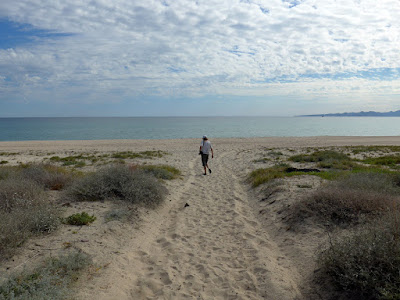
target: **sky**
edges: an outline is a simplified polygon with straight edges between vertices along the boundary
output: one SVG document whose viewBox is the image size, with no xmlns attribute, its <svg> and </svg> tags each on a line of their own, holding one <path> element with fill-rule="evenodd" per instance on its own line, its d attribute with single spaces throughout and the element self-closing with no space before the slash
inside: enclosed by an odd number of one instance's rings
<svg viewBox="0 0 400 300">
<path fill-rule="evenodd" d="M 400 110 L 400 0 L 148 0 L 1 0 L 0 5 L 0 117 L 75 116 L 283 116 L 318 113 Z"/>
</svg>

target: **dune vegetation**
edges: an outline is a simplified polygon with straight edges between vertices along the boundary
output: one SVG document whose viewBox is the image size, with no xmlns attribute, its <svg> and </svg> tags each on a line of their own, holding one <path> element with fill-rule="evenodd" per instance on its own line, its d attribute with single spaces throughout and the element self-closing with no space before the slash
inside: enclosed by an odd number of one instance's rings
<svg viewBox="0 0 400 300">
<path fill-rule="evenodd" d="M 270 167 L 257 169 L 249 174 L 248 179 L 254 188 L 267 184 L 272 187 L 273 180 L 302 175 L 316 176 L 328 180 L 318 188 L 307 194 L 288 208 L 286 221 L 291 229 L 312 225 L 324 227 L 329 234 L 329 241 L 320 251 L 318 255 L 319 272 L 315 273 L 315 289 L 321 289 L 320 285 L 328 284 L 334 286 L 338 296 L 347 299 L 400 299 L 400 174 L 397 170 L 400 162 L 400 156 L 392 151 L 399 151 L 398 147 L 347 147 L 342 149 L 328 150 L 320 150 L 289 156 L 286 161 L 280 160 L 279 164 Z M 362 158 L 351 157 L 372 152 L 374 156 Z M 296 163 L 296 167 L 291 166 Z"/>
<path fill-rule="evenodd" d="M 178 178 L 180 174 L 179 170 L 167 165 L 146 165 L 110 164 L 98 168 L 94 171 L 76 171 L 76 162 L 93 160 L 95 156 L 76 155 L 78 156 L 61 158 L 54 156 L 48 161 L 52 163 L 28 164 L 21 164 L 17 166 L 0 166 L 0 259 L 3 263 L 19 252 L 27 241 L 34 236 L 42 236 L 53 233 L 61 226 L 78 226 L 89 225 L 96 221 L 97 217 L 84 212 L 78 212 L 65 217 L 61 203 L 75 202 L 111 200 L 122 204 L 104 216 L 105 222 L 112 220 L 127 221 L 132 216 L 132 212 L 137 212 L 132 206 L 142 206 L 154 208 L 164 200 L 167 190 L 162 181 Z M 78 278 L 80 273 L 91 264 L 91 255 L 78 251 L 48 259 L 30 271 L 25 270 L 21 273 L 16 273 L 6 280 L 0 281 L 0 299 L 64 299 L 71 296 L 70 287 Z M 121 159 L 127 157 L 138 156 L 142 158 L 160 157 L 166 153 L 158 151 L 148 151 L 135 154 L 134 152 L 114 153 L 111 157 Z M 66 250 L 70 247 L 70 243 L 64 244 Z"/>
</svg>

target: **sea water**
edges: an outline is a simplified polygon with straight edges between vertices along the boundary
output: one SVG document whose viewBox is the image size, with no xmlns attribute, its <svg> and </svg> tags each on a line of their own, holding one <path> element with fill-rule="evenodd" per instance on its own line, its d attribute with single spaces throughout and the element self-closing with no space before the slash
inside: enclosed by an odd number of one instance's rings
<svg viewBox="0 0 400 300">
<path fill-rule="evenodd" d="M 145 139 L 166 139 L 199 138 L 206 134 L 212 138 L 251 137 L 326 136 L 400 136 L 400 117 L 90 117 L 86 118 L 77 117 L 75 118 L 0 118 L 0 141 L 54 140 Z"/>
</svg>

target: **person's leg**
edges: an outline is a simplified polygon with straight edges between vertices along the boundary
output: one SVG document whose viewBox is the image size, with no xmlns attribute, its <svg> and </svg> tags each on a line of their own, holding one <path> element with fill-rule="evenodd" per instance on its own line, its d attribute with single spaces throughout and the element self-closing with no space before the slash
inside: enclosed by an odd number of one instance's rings
<svg viewBox="0 0 400 300">
<path fill-rule="evenodd" d="M 202 154 L 202 162 L 204 169 L 204 174 L 202 175 L 206 175 L 206 170 L 207 166 L 208 156 L 207 154 Z"/>
</svg>

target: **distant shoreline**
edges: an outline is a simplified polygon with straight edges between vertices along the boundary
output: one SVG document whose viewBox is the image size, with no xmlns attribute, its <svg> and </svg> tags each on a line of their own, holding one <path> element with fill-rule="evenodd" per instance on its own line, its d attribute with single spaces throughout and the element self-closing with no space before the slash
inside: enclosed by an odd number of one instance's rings
<svg viewBox="0 0 400 300">
<path fill-rule="evenodd" d="M 360 111 L 362 112 L 354 112 L 336 113 L 321 114 L 301 115 L 296 117 L 400 117 L 400 110 L 397 111 L 383 112 L 367 111 L 369 112 Z"/>
<path fill-rule="evenodd" d="M 124 140 L 72 140 L 52 141 L 48 140 L 44 141 L 4 141 L 0 142 L 0 152 L 28 152 L 32 150 L 37 151 L 84 151 L 88 152 L 93 151 L 128 151 L 132 150 L 136 151 L 153 150 L 166 150 L 180 148 L 196 152 L 202 138 L 192 139 L 154 139 L 140 140 L 136 139 Z M 237 148 L 243 148 L 266 147 L 270 148 L 279 147 L 321 147 L 344 146 L 375 145 L 400 145 L 400 136 L 318 136 L 314 137 L 269 137 L 247 138 L 209 138 L 216 149 L 220 147 Z"/>
</svg>

